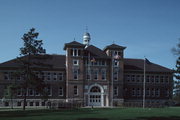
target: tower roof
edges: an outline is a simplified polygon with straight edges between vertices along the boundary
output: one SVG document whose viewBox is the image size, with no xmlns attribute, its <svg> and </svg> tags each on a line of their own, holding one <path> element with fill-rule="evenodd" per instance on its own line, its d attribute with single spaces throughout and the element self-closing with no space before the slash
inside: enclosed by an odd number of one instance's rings
<svg viewBox="0 0 180 120">
<path fill-rule="evenodd" d="M 82 48 L 83 47 L 84 49 L 85 45 L 80 43 L 76 41 L 73 41 L 69 43 L 65 43 L 64 48 L 65 51 L 67 47 L 73 47 L 77 48 L 81 47 Z"/>
<path fill-rule="evenodd" d="M 115 50 L 118 49 L 122 49 L 123 50 L 127 47 L 116 45 L 118 44 L 112 44 L 107 46 L 102 50 L 106 51 L 104 50 L 111 49 Z"/>
</svg>

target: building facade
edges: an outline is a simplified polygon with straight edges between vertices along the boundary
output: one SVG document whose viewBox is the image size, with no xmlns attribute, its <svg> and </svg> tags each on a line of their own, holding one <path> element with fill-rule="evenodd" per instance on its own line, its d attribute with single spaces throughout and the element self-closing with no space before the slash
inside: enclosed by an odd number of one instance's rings
<svg viewBox="0 0 180 120">
<path fill-rule="evenodd" d="M 78 103 L 82 106 L 101 106 L 103 107 L 125 105 L 128 106 L 136 105 L 134 106 L 142 106 L 143 100 L 143 95 L 145 92 L 145 104 L 148 105 L 156 105 L 154 104 L 163 105 L 172 99 L 173 83 L 173 75 L 172 70 L 156 64 L 154 63 L 148 63 L 142 59 L 136 59 L 124 58 L 124 50 L 127 48 L 125 47 L 114 44 L 107 46 L 102 50 L 93 45 L 89 45 L 91 38 L 89 33 L 85 33 L 83 36 L 83 44 L 73 41 L 64 45 L 64 50 L 66 51 L 66 55 L 38 55 L 41 56 L 48 56 L 47 59 L 41 59 L 40 62 L 47 64 L 47 63 L 52 65 L 50 68 L 46 67 L 33 67 L 35 73 L 38 77 L 43 79 L 46 84 L 48 84 L 47 90 L 48 92 L 48 100 L 43 100 L 41 95 L 37 91 L 32 88 L 28 88 L 27 95 L 27 106 L 45 106 L 50 104 L 54 104 L 56 106 L 62 106 L 66 103 Z M 14 59 L 0 64 L 0 106 L 4 107 L 13 104 L 13 106 L 22 106 L 23 99 L 22 90 L 17 88 L 16 96 L 12 98 L 14 99 L 12 104 L 11 99 L 3 97 L 6 95 L 5 91 L 7 90 L 7 86 L 13 83 L 19 84 L 23 78 L 21 77 L 15 79 L 12 77 L 14 72 L 16 72 L 20 65 L 14 61 L 17 59 Z M 145 76 L 144 73 L 144 66 L 145 68 Z"/>
</svg>

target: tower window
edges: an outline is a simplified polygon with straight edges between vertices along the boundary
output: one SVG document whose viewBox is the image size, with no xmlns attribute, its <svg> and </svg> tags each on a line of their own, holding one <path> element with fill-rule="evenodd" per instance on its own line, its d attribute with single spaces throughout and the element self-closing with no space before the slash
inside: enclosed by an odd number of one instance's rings
<svg viewBox="0 0 180 120">
<path fill-rule="evenodd" d="M 79 64 L 79 60 L 73 60 L 73 65 L 78 66 Z"/>
<path fill-rule="evenodd" d="M 76 86 L 74 86 L 74 95 L 78 95 L 78 87 Z"/>
<path fill-rule="evenodd" d="M 74 48 L 70 50 L 70 54 L 73 56 L 80 56 L 81 54 L 81 50 L 79 49 Z"/>
</svg>

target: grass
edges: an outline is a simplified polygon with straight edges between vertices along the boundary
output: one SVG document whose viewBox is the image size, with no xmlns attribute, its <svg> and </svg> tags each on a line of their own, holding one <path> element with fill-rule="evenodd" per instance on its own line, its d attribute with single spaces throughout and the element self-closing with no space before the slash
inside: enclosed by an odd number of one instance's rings
<svg viewBox="0 0 180 120">
<path fill-rule="evenodd" d="M 180 107 L 171 107 L 169 108 L 153 108 L 149 109 L 135 108 L 112 108 L 114 109 L 108 108 L 97 108 L 91 109 L 85 108 L 73 110 L 30 110 L 24 111 L 20 110 L 6 111 L 1 110 L 0 113 L 0 120 L 135 120 L 133 119 L 140 120 L 180 120 Z"/>
</svg>

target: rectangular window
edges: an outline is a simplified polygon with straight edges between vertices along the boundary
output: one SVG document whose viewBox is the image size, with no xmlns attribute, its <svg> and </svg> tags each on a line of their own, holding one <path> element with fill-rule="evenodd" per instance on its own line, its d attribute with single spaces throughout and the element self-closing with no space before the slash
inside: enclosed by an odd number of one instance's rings
<svg viewBox="0 0 180 120">
<path fill-rule="evenodd" d="M 132 88 L 132 96 L 135 96 L 136 94 L 135 88 Z"/>
<path fill-rule="evenodd" d="M 58 80 L 61 81 L 63 80 L 63 73 L 58 73 Z"/>
<path fill-rule="evenodd" d="M 154 83 L 154 76 L 151 76 L 151 83 Z"/>
<path fill-rule="evenodd" d="M 38 101 L 35 103 L 37 107 L 38 105 L 39 107 L 39 102 Z"/>
<path fill-rule="evenodd" d="M 106 70 L 104 68 L 101 72 L 102 76 L 102 80 L 106 80 Z"/>
<path fill-rule="evenodd" d="M 151 96 L 154 97 L 155 95 L 155 89 L 153 87 L 151 90 Z"/>
<path fill-rule="evenodd" d="M 159 83 L 159 76 L 155 76 L 155 79 L 156 83 Z"/>
<path fill-rule="evenodd" d="M 57 79 L 57 73 L 54 72 L 53 75 L 53 80 L 56 81 Z"/>
<path fill-rule="evenodd" d="M 33 106 L 33 102 L 30 102 L 29 105 L 32 106 Z"/>
<path fill-rule="evenodd" d="M 167 76 L 165 76 L 165 82 L 168 83 L 169 83 L 169 77 Z"/>
<path fill-rule="evenodd" d="M 28 95 L 30 96 L 34 96 L 34 90 L 31 88 L 29 88 L 28 91 Z"/>
<path fill-rule="evenodd" d="M 119 61 L 117 59 L 116 61 L 115 59 L 114 64 L 115 67 L 119 65 Z"/>
<path fill-rule="evenodd" d="M 113 77 L 114 81 L 117 81 L 118 79 L 118 70 L 115 69 L 113 73 Z"/>
<path fill-rule="evenodd" d="M 141 92 L 140 88 L 137 88 L 137 96 L 141 96 Z"/>
<path fill-rule="evenodd" d="M 17 90 L 17 96 L 22 96 L 22 90 L 23 89 L 19 88 Z"/>
<path fill-rule="evenodd" d="M 146 96 L 150 96 L 150 89 L 148 87 L 146 90 Z"/>
<path fill-rule="evenodd" d="M 160 76 L 160 80 L 162 84 L 164 81 L 164 76 Z"/>
<path fill-rule="evenodd" d="M 45 88 L 46 92 L 47 95 L 50 96 L 52 95 L 52 90 L 50 86 L 49 86 Z"/>
<path fill-rule="evenodd" d="M 74 69 L 73 72 L 73 78 L 74 80 L 78 80 L 78 69 Z"/>
<path fill-rule="evenodd" d="M 140 75 L 136 75 L 136 82 L 140 82 Z"/>
<path fill-rule="evenodd" d="M 17 102 L 17 106 L 21 106 L 21 102 Z"/>
<path fill-rule="evenodd" d="M 135 75 L 131 75 L 131 81 L 134 82 L 135 82 Z"/>
<path fill-rule="evenodd" d="M 148 74 L 146 77 L 146 82 L 149 83 L 150 81 L 150 76 Z"/>
<path fill-rule="evenodd" d="M 50 81 L 51 79 L 51 73 L 49 71 L 47 74 L 47 80 Z"/>
<path fill-rule="evenodd" d="M 156 88 L 155 93 L 156 97 L 159 97 L 160 95 L 160 89 L 158 88 Z"/>
<path fill-rule="evenodd" d="M 4 80 L 10 80 L 9 72 L 4 72 Z"/>
<path fill-rule="evenodd" d="M 130 82 L 130 75 L 127 75 L 126 78 L 127 82 Z"/>
<path fill-rule="evenodd" d="M 60 86 L 59 89 L 59 96 L 63 96 L 63 87 Z"/>
<path fill-rule="evenodd" d="M 35 96 L 40 96 L 40 94 L 38 90 L 35 90 Z"/>
<path fill-rule="evenodd" d="M 78 95 L 78 87 L 76 86 L 74 86 L 74 95 Z"/>
<path fill-rule="evenodd" d="M 114 92 L 113 90 L 114 96 L 118 96 L 118 87 L 116 86 L 114 86 Z"/>
<path fill-rule="evenodd" d="M 73 64 L 74 66 L 78 66 L 79 64 L 79 60 L 73 60 Z"/>
</svg>

